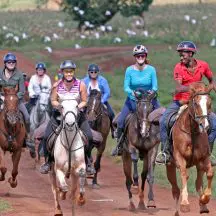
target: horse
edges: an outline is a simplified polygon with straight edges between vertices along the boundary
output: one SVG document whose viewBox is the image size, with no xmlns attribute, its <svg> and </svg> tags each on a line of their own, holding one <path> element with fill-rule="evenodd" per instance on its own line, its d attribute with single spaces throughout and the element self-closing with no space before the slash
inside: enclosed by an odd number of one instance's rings
<svg viewBox="0 0 216 216">
<path fill-rule="evenodd" d="M 176 172 L 176 168 L 180 169 L 180 173 L 182 185 L 182 200 L 180 206 L 180 212 L 190 212 L 190 205 L 188 200 L 187 181 L 189 177 L 186 169 L 196 165 L 197 173 L 197 178 L 195 183 L 197 192 L 198 192 L 199 196 L 200 213 L 208 213 L 209 211 L 206 205 L 209 202 L 211 194 L 211 187 L 213 176 L 213 170 L 211 166 L 210 157 L 210 152 L 208 140 L 208 136 L 207 132 L 209 128 L 209 124 L 207 118 L 211 110 L 211 99 L 209 94 L 213 87 L 210 84 L 207 88 L 203 82 L 199 82 L 191 84 L 190 89 L 190 98 L 187 109 L 184 110 L 176 121 L 174 125 L 172 130 L 173 150 L 173 157 L 170 164 L 166 164 L 167 176 L 169 181 L 172 187 L 172 193 L 173 197 L 176 202 L 176 209 L 175 216 L 179 216 L 179 204 L 180 190 L 177 183 Z M 206 173 L 207 177 L 207 187 L 203 192 L 203 174 Z"/>
<path fill-rule="evenodd" d="M 136 112 L 129 115 L 126 119 L 126 124 L 123 136 L 123 149 L 122 156 L 124 173 L 126 178 L 126 187 L 128 191 L 129 199 L 129 205 L 128 207 L 129 211 L 135 211 L 136 208 L 132 199 L 132 194 L 139 194 L 139 201 L 138 208 L 142 210 L 146 209 L 144 202 L 144 188 L 146 179 L 148 180 L 149 186 L 148 202 L 147 207 L 156 207 L 154 200 L 153 188 L 154 176 L 154 169 L 156 156 L 158 148 L 160 142 L 159 125 L 159 121 L 151 121 L 149 117 L 151 113 L 154 117 L 157 110 L 153 111 L 152 101 L 156 96 L 156 92 L 150 93 L 147 91 L 140 89 L 141 96 L 137 95 L 136 91 L 134 92 L 136 100 Z M 138 159 L 137 152 L 139 152 L 139 156 L 143 161 L 143 167 L 141 175 L 141 188 L 140 193 L 139 188 L 137 164 Z M 134 166 L 133 180 L 132 178 L 132 161 Z"/>
<path fill-rule="evenodd" d="M 8 150 L 12 155 L 12 161 L 13 165 L 12 172 L 12 176 L 8 180 L 8 181 L 13 189 L 17 186 L 17 182 L 18 168 L 22 150 L 23 143 L 26 136 L 26 129 L 24 123 L 23 117 L 18 108 L 19 103 L 19 99 L 17 95 L 17 87 L 15 88 L 3 87 L 4 97 L 4 105 L 3 109 L 0 113 L 0 169 L 1 173 L 0 177 L 0 181 L 5 181 L 5 175 L 7 171 L 5 158 L 5 154 Z"/>
<path fill-rule="evenodd" d="M 30 153 L 35 152 L 36 156 L 32 155 L 34 158 L 35 156 L 35 160 L 36 164 L 40 159 L 40 155 L 39 153 L 40 151 L 40 147 L 39 145 L 40 141 L 43 137 L 45 129 L 50 119 L 49 109 L 50 91 L 49 89 L 41 87 L 41 91 L 39 96 L 38 97 L 36 104 L 32 109 L 30 113 L 30 134 L 31 140 L 29 146 L 31 149 L 30 148 Z M 32 145 L 33 143 L 33 147 Z"/>
<path fill-rule="evenodd" d="M 92 182 L 92 188 L 95 189 L 100 187 L 98 183 L 97 177 L 100 170 L 101 165 L 101 159 L 106 146 L 106 143 L 107 139 L 110 129 L 111 122 L 105 107 L 104 106 L 101 102 L 101 92 L 95 89 L 94 89 L 90 91 L 86 112 L 86 117 L 89 122 L 93 132 L 95 131 L 99 132 L 102 136 L 102 141 L 99 145 L 95 144 L 95 145 L 91 147 L 87 148 L 86 153 L 90 159 L 91 157 L 91 152 L 94 146 L 97 149 L 96 159 L 94 163 L 94 168 L 95 170 Z"/>
<path fill-rule="evenodd" d="M 83 134 L 78 127 L 77 120 L 78 109 L 77 106 L 78 105 L 77 101 L 66 95 L 61 99 L 62 111 L 62 118 L 60 127 L 62 128 L 55 142 L 54 149 L 54 164 L 51 169 L 50 176 L 55 203 L 55 216 L 63 215 L 59 202 L 58 194 L 62 200 L 66 199 L 66 194 L 68 191 L 68 186 L 66 182 L 65 177 L 71 177 L 71 187 L 72 209 L 72 216 L 76 215 L 75 214 L 75 203 L 78 180 L 79 180 L 80 189 L 79 196 L 77 200 L 79 205 L 84 205 L 85 201 L 85 191 L 84 187 L 86 176 L 86 169 L 84 151 L 84 143 L 82 138 Z"/>
</svg>

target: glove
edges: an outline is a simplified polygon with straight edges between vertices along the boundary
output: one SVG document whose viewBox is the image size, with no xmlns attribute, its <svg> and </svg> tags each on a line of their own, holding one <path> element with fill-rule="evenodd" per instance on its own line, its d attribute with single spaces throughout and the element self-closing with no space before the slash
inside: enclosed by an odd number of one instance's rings
<svg viewBox="0 0 216 216">
<path fill-rule="evenodd" d="M 152 90 L 148 90 L 147 92 L 148 94 L 152 94 L 156 91 Z"/>
<path fill-rule="evenodd" d="M 136 97 L 140 98 L 142 95 L 143 94 L 139 91 L 134 91 L 134 93 L 135 97 Z"/>
</svg>

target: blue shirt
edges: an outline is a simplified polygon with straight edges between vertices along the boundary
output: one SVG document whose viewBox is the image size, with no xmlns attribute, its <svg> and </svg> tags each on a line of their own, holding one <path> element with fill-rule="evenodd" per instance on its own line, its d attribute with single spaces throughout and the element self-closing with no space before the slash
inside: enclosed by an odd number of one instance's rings
<svg viewBox="0 0 216 216">
<path fill-rule="evenodd" d="M 99 75 L 97 78 L 98 84 L 98 86 L 100 90 L 102 95 L 101 102 L 103 103 L 107 102 L 110 96 L 110 90 L 109 85 L 107 81 L 103 76 Z M 84 82 L 87 88 L 87 90 L 90 84 L 91 78 L 90 80 L 89 75 L 87 75 L 82 81 Z"/>
<path fill-rule="evenodd" d="M 133 95 L 133 91 L 137 89 L 137 88 L 141 88 L 144 90 L 152 90 L 157 91 L 158 89 L 157 80 L 156 71 L 154 67 L 150 65 L 146 65 L 144 69 L 141 71 L 138 70 L 134 68 L 134 65 L 130 66 L 126 69 L 124 84 L 124 90 L 128 95 L 129 98 L 135 100 L 135 98 Z"/>
</svg>

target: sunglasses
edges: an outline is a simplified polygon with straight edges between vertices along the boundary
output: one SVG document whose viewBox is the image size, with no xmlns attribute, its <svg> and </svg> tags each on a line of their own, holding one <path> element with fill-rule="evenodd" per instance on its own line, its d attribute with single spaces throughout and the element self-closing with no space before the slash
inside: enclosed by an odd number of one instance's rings
<svg viewBox="0 0 216 216">
<path fill-rule="evenodd" d="M 74 73 L 75 71 L 75 69 L 65 69 L 64 68 L 63 73 Z"/>
<path fill-rule="evenodd" d="M 5 63 L 9 64 L 15 64 L 17 62 L 15 61 L 9 61 Z"/>
<path fill-rule="evenodd" d="M 90 71 L 91 74 L 95 73 L 96 74 L 99 72 L 95 71 Z"/>
<path fill-rule="evenodd" d="M 139 58 L 137 59 L 141 58 L 145 58 L 147 56 L 145 55 L 136 55 L 135 58 Z"/>
</svg>

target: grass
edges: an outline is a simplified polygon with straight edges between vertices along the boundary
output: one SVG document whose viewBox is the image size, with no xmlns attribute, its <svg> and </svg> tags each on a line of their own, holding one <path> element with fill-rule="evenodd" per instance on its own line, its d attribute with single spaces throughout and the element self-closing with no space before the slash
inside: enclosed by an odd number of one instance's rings
<svg viewBox="0 0 216 216">
<path fill-rule="evenodd" d="M 11 209 L 11 207 L 8 202 L 4 201 L 5 200 L 0 199 L 0 213 L 7 211 Z"/>
</svg>

